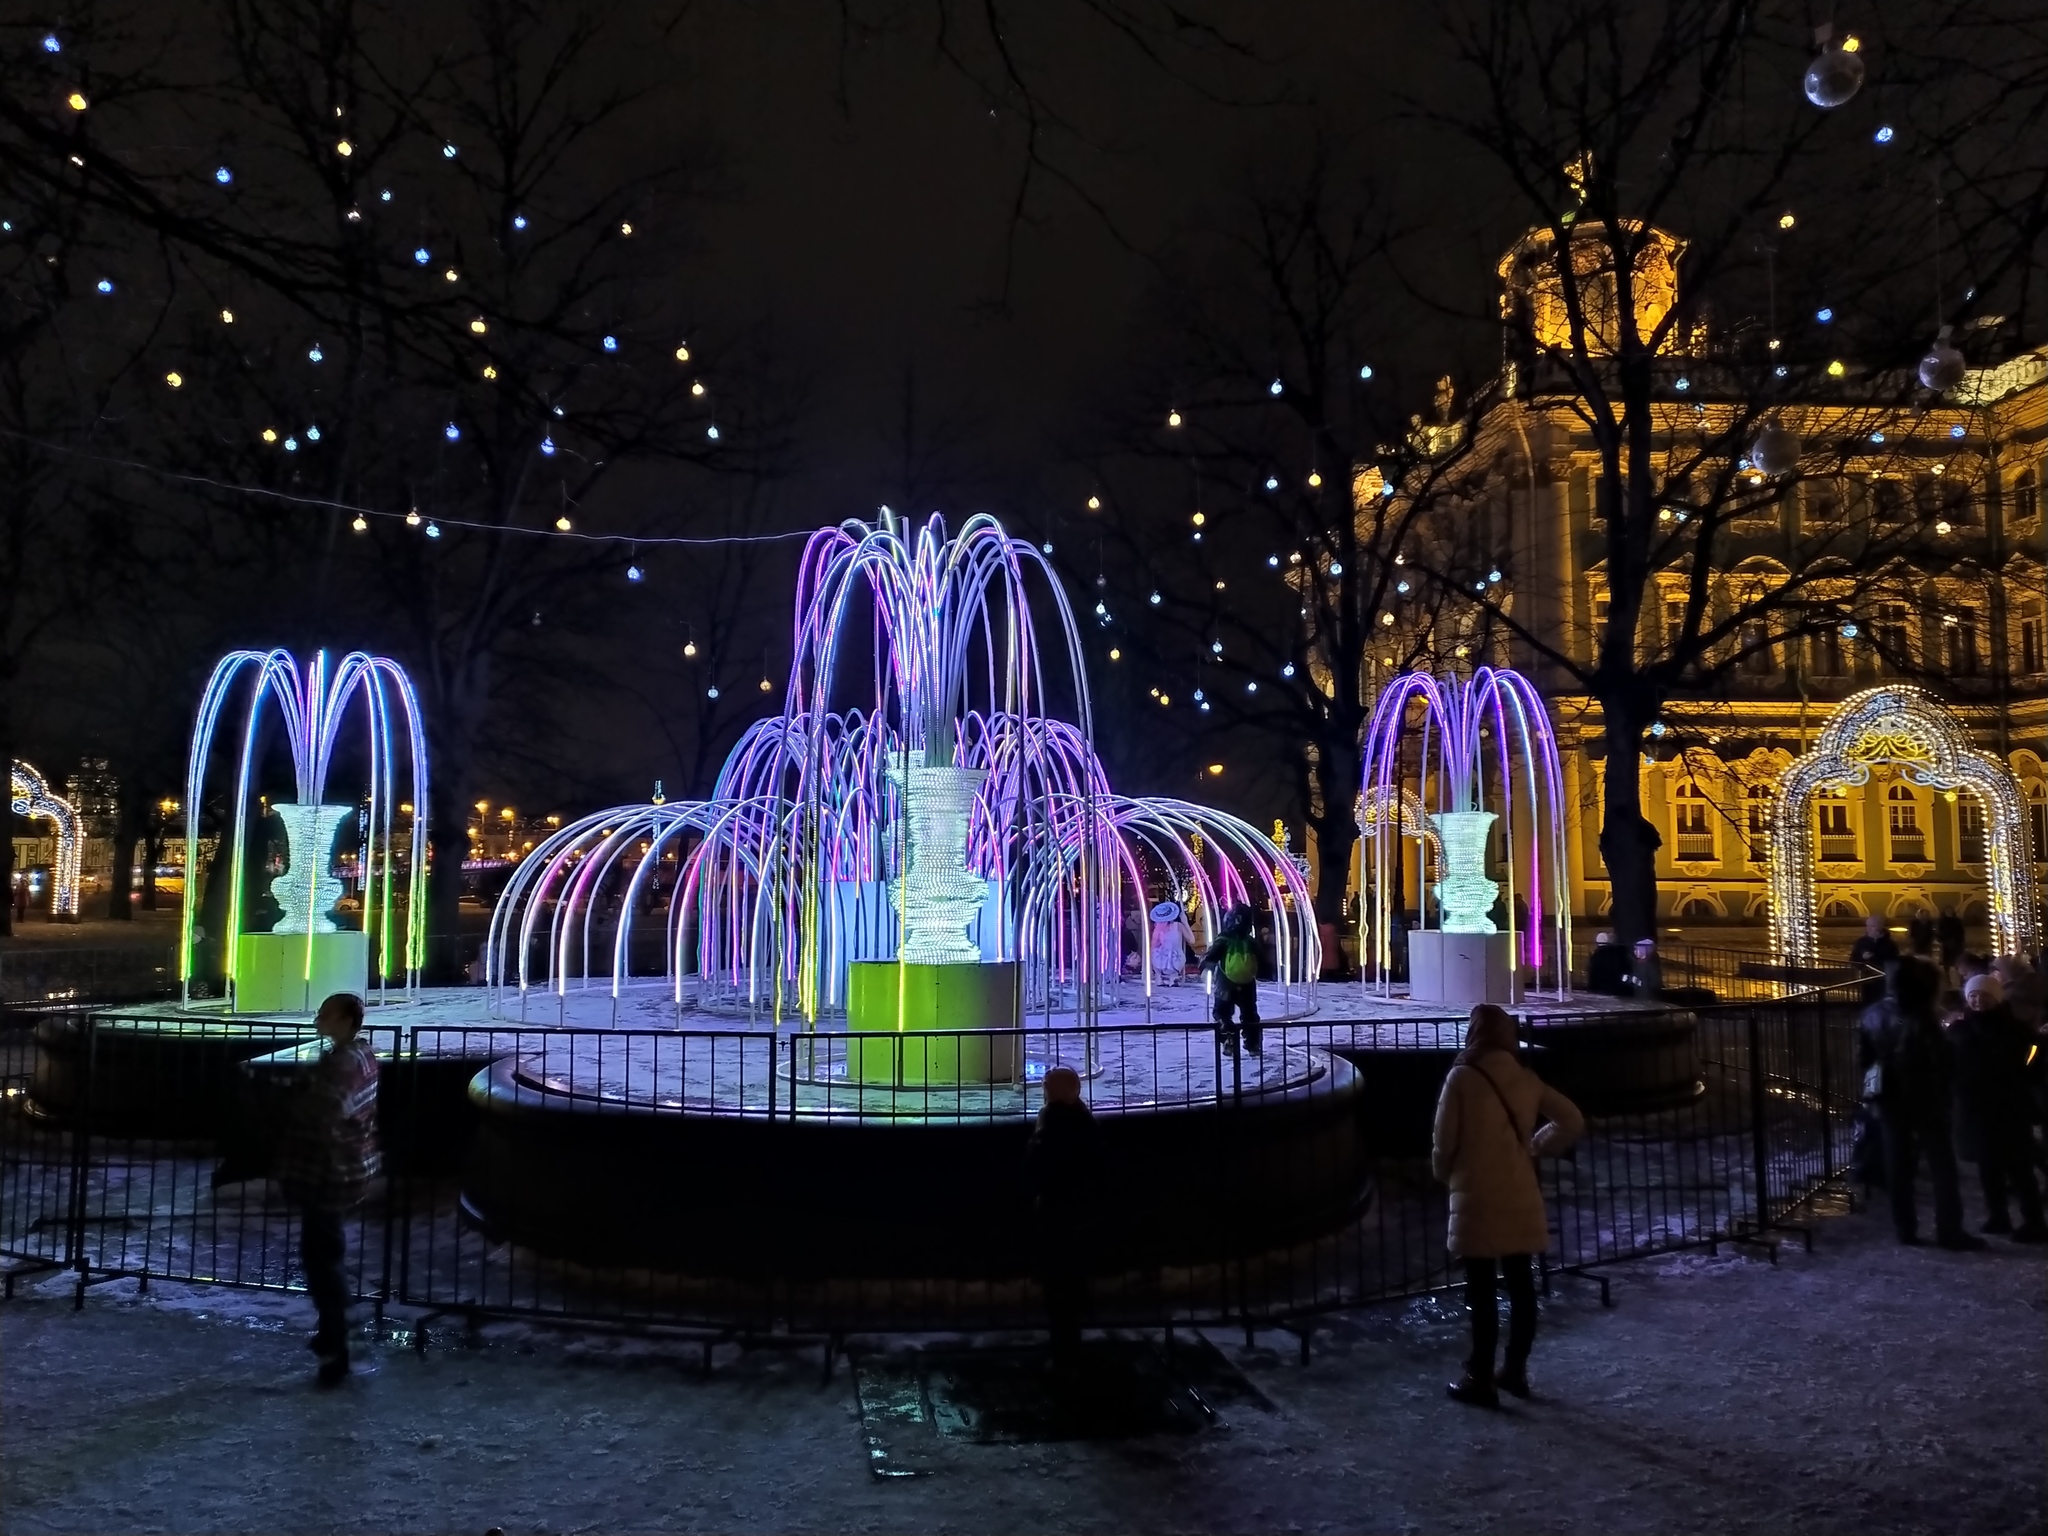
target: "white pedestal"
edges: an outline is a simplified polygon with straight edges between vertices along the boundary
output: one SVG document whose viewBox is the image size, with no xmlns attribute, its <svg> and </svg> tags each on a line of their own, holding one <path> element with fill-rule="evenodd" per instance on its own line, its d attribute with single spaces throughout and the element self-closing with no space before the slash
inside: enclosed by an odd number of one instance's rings
<svg viewBox="0 0 2048 1536">
<path fill-rule="evenodd" d="M 1518 1002 L 1521 996 L 1516 935 L 1509 933 L 1484 934 L 1418 930 L 1407 935 L 1411 1000 L 1468 1005 L 1483 1002 L 1504 1004 Z"/>
</svg>

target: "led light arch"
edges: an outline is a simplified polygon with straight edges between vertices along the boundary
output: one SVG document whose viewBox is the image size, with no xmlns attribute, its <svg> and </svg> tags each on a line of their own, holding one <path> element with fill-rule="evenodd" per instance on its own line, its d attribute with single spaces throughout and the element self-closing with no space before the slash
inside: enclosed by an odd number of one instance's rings
<svg viewBox="0 0 2048 1536">
<path fill-rule="evenodd" d="M 335 926 L 323 916 L 333 900 L 320 900 L 330 879 L 324 854 L 339 823 L 323 800 L 333 753 L 349 713 L 359 700 L 368 739 L 369 776 L 366 797 L 369 863 L 362 871 L 363 932 L 376 935 L 380 990 L 398 976 L 409 994 L 416 986 L 424 952 L 428 784 L 425 730 L 416 694 L 404 669 L 393 659 L 350 651 L 330 670 L 326 651 L 318 651 L 303 673 L 290 651 L 232 651 L 218 663 L 201 697 L 188 758 L 185 804 L 185 887 L 181 923 L 180 976 L 183 1001 L 190 1004 L 200 887 L 197 833 L 204 801 L 208 763 L 223 716 L 238 689 L 247 689 L 231 799 L 229 889 L 221 947 L 222 965 L 233 985 L 243 921 L 249 804 L 264 706 L 274 701 L 291 748 L 298 801 L 294 807 L 274 806 L 285 815 L 294 856 L 279 901 L 285 912 L 274 932 L 305 935 L 306 976 L 312 976 L 315 936 Z M 394 828 L 402 788 L 413 808 L 406 838 L 403 932 L 393 933 L 400 891 L 395 875 L 400 841 Z M 398 727 L 403 726 L 406 752 L 396 752 Z"/>
<path fill-rule="evenodd" d="M 1212 935 L 1229 905 L 1262 897 L 1273 913 L 1276 965 L 1283 985 L 1308 987 L 1321 964 L 1315 923 L 1293 909 L 1286 856 L 1246 822 L 1188 801 L 1116 794 L 1092 746 L 1088 682 L 1075 618 L 1041 551 L 982 514 L 951 534 L 936 516 L 913 533 L 891 518 L 819 531 L 806 547 L 796 585 L 793 660 L 782 713 L 753 723 L 733 748 L 706 800 L 611 808 L 558 830 L 520 861 L 493 911 L 485 966 L 497 1008 L 526 1010 L 528 995 L 607 985 L 614 1002 L 633 985 L 665 987 L 674 1004 L 742 1009 L 809 1024 L 844 1007 L 851 962 L 907 958 L 919 939 L 982 960 L 1021 962 L 1027 1008 L 1087 1018 L 1122 995 L 1120 929 L 1156 880 L 1186 894 L 1199 932 Z M 947 807 L 923 836 L 942 845 L 927 889 L 947 888 L 922 910 L 914 802 L 920 781 L 946 785 Z M 660 976 L 633 974 L 631 940 L 655 878 L 667 883 Z M 1049 643 L 1035 624 L 1026 583 L 1050 591 L 1059 620 Z M 1150 995 L 1149 946 L 1139 945 L 1142 988 Z"/>
<path fill-rule="evenodd" d="M 1961 721 L 1934 696 L 1912 685 L 1894 684 L 1865 690 L 1843 701 L 1829 718 L 1811 752 L 1794 760 L 1780 777 L 1770 843 L 1771 936 L 1773 949 L 1793 965 L 1815 965 L 1819 956 L 1812 803 L 1818 790 L 1867 784 L 1873 764 L 1896 764 L 1909 783 L 1937 790 L 1969 791 L 1986 809 L 1987 868 L 1992 929 L 2000 954 L 2031 954 L 2040 939 L 2039 895 L 2028 851 L 2027 806 L 2019 782 L 2003 762 L 1973 747 Z"/>
<path fill-rule="evenodd" d="M 44 777 L 28 763 L 16 760 L 11 767 L 11 808 L 15 815 L 52 821 L 56 830 L 56 859 L 53 871 L 52 912 L 55 917 L 75 920 L 80 914 L 82 896 L 80 874 L 82 854 L 82 839 L 78 813 L 69 802 L 50 791 Z"/>
<path fill-rule="evenodd" d="M 1481 666 L 1465 679 L 1411 672 L 1394 679 L 1381 691 L 1364 735 L 1357 820 L 1371 850 L 1375 892 L 1371 913 L 1361 907 L 1361 949 L 1377 956 L 1382 994 L 1391 989 L 1393 860 L 1401 856 L 1392 833 L 1397 805 L 1404 835 L 1410 825 L 1427 827 L 1435 840 L 1437 926 L 1448 932 L 1491 934 L 1496 929 L 1487 914 L 1501 886 L 1485 873 L 1492 823 L 1502 821 L 1507 904 L 1512 911 L 1518 891 L 1526 896 L 1530 917 L 1526 959 L 1540 970 L 1544 961 L 1546 916 L 1556 948 L 1558 994 L 1565 992 L 1570 940 L 1562 768 L 1547 713 L 1534 685 L 1516 671 Z M 1404 746 L 1411 736 L 1419 740 L 1417 784 L 1403 783 Z M 1418 903 L 1426 928 L 1430 904 Z"/>
</svg>

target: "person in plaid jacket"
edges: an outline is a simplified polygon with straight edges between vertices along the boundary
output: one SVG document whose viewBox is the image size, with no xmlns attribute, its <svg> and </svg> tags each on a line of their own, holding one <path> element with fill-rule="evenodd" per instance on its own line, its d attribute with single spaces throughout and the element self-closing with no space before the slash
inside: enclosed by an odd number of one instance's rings
<svg viewBox="0 0 2048 1536">
<path fill-rule="evenodd" d="M 301 1263 L 318 1315 L 318 1328 L 309 1346 L 320 1359 L 319 1378 L 324 1385 L 336 1384 L 349 1373 L 345 1311 L 349 1296 L 344 1272 L 343 1217 L 360 1202 L 382 1163 L 376 1135 L 378 1068 L 371 1044 L 359 1038 L 364 1016 L 363 1000 L 353 994 L 336 993 L 322 1002 L 314 1027 L 329 1042 L 296 1097 L 276 1176 L 301 1213 Z"/>
</svg>

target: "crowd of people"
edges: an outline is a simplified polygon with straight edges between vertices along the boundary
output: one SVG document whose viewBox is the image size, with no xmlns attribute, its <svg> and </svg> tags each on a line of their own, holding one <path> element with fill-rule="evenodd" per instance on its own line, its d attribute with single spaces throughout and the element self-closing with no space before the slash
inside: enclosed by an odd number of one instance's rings
<svg viewBox="0 0 2048 1536">
<path fill-rule="evenodd" d="M 1964 949 L 1960 923 L 1946 912 L 1939 922 L 1918 916 L 1909 925 L 1903 954 L 1882 918 L 1872 917 L 1852 951 L 1852 961 L 1883 973 L 1859 1025 L 1859 1061 L 1864 1073 L 1857 1164 L 1867 1181 L 1886 1186 L 1899 1242 L 1918 1244 L 1917 1179 L 1923 1162 L 1932 1183 L 1936 1243 L 1951 1249 L 1981 1249 L 1985 1238 L 1968 1231 L 1963 1214 L 1958 1159 L 1977 1164 L 1986 1214 L 1980 1231 L 2022 1243 L 2048 1243 L 2037 1173 L 2048 1169 L 2048 1155 L 2037 1129 L 2048 1117 L 2048 1037 L 2043 1031 L 2048 982 L 2041 965 L 2013 957 L 1992 959 Z"/>
</svg>

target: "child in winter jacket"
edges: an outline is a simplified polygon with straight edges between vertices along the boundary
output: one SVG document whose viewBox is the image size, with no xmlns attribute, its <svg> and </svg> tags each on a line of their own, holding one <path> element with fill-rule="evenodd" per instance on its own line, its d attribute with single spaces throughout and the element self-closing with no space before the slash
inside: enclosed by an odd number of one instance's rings
<svg viewBox="0 0 2048 1536">
<path fill-rule="evenodd" d="M 1257 982 L 1261 960 L 1251 907 L 1240 903 L 1226 915 L 1218 935 L 1200 962 L 1203 972 L 1214 972 L 1213 1012 L 1219 1041 L 1227 1053 L 1237 1055 L 1241 1033 L 1244 1047 L 1256 1056 L 1262 1051 L 1262 1032 L 1257 1003 Z"/>
</svg>

